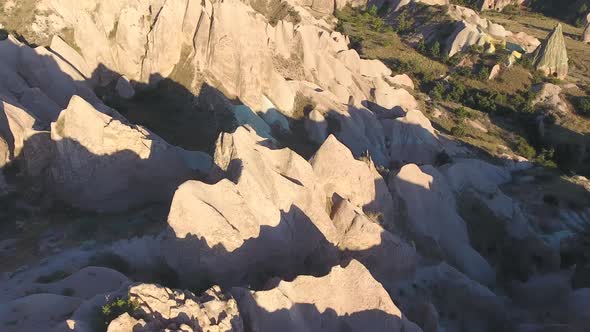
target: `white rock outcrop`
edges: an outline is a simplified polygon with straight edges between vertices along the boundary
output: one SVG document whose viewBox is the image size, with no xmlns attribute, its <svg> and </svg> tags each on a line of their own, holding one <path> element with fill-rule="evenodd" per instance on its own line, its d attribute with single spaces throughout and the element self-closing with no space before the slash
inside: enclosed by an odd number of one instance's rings
<svg viewBox="0 0 590 332">
<path fill-rule="evenodd" d="M 431 166 L 423 166 L 422 169 L 412 163 L 401 168 L 398 174 L 390 179 L 390 187 L 395 195 L 404 202 L 407 213 L 407 226 L 417 242 L 428 248 L 427 250 L 436 255 L 437 250 L 448 261 L 471 278 L 483 284 L 491 284 L 495 278 L 495 272 L 486 260 L 476 251 L 470 245 L 469 237 L 466 225 L 464 221 L 457 212 L 453 194 L 443 175 Z"/>
<path fill-rule="evenodd" d="M 133 317 L 126 312 L 109 323 L 107 332 L 116 332 L 131 331 L 140 328 L 146 331 L 159 331 L 167 328 L 174 327 L 181 331 L 198 331 L 243 332 L 244 328 L 236 301 L 228 294 L 224 294 L 218 286 L 214 286 L 198 296 L 188 291 L 174 290 L 154 284 L 138 284 L 128 287 L 129 300 L 136 304 L 137 309 L 132 313 Z"/>
<path fill-rule="evenodd" d="M 386 142 L 388 146 L 388 152 L 390 160 L 402 163 L 434 164 L 439 153 L 443 152 L 443 147 L 439 140 L 438 135 L 435 131 L 430 122 L 419 110 L 411 110 L 403 117 L 392 120 L 386 119 L 382 121 L 386 137 Z"/>
<path fill-rule="evenodd" d="M 380 215 L 379 221 L 386 225 L 393 224 L 393 202 L 385 181 L 377 171 L 371 160 L 363 161 L 355 160 L 351 152 L 331 134 L 326 140 L 310 161 L 317 179 L 329 200 L 335 193 L 351 201 L 351 203 L 369 213 Z"/>
<path fill-rule="evenodd" d="M 235 288 L 231 291 L 238 303 L 247 330 L 272 331 L 279 329 L 285 331 L 338 331 L 342 330 L 359 331 L 421 331 L 416 325 L 406 319 L 390 298 L 388 294 L 363 265 L 354 259 L 345 267 L 336 266 L 324 277 L 300 276 L 290 282 L 282 281 L 269 290 L 252 292 L 246 289 Z M 333 291 L 337 288 L 338 292 Z"/>
<path fill-rule="evenodd" d="M 130 125 L 123 118 L 114 118 L 98 111 L 81 98 L 74 96 L 68 106 L 51 126 L 51 138 L 55 146 L 55 154 L 51 162 L 52 189 L 62 199 L 79 208 L 103 211 L 119 211 L 150 202 L 170 198 L 178 185 L 188 179 L 208 174 L 212 165 L 211 157 L 201 152 L 192 152 L 170 145 L 144 128 Z"/>
</svg>

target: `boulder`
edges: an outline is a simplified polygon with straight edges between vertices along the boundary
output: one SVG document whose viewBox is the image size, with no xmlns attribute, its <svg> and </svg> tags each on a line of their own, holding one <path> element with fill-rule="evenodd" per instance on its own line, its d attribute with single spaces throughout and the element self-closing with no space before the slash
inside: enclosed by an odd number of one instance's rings
<svg viewBox="0 0 590 332">
<path fill-rule="evenodd" d="M 464 20 L 456 23 L 455 28 L 453 32 L 446 42 L 447 47 L 446 52 L 450 58 L 457 53 L 467 50 L 471 45 L 477 45 L 482 46 L 487 42 L 486 34 L 479 29 L 477 25 L 468 22 Z"/>
<path fill-rule="evenodd" d="M 582 41 L 585 43 L 590 43 L 590 21 L 586 26 L 583 32 L 582 37 Z"/>
<path fill-rule="evenodd" d="M 329 273 L 323 277 L 299 276 L 292 281 L 281 281 L 273 287 L 263 291 L 252 291 L 242 288 L 232 288 L 232 293 L 236 299 L 245 323 L 246 330 L 261 331 L 339 331 L 343 330 L 356 331 L 420 331 L 417 326 L 405 319 L 388 294 L 363 265 L 354 259 L 346 267 L 334 266 Z"/>
<path fill-rule="evenodd" d="M 497 64 L 493 66 L 490 72 L 490 74 L 488 78 L 488 80 L 494 80 L 500 74 L 501 70 L 501 66 L 498 64 Z"/>
<path fill-rule="evenodd" d="M 325 141 L 310 161 L 314 172 L 327 197 L 331 198 L 335 193 L 351 201 L 351 203 L 369 213 L 380 215 L 379 222 L 390 226 L 393 222 L 393 209 L 392 198 L 385 181 L 377 171 L 371 160 L 361 161 L 355 159 L 350 151 L 331 134 Z"/>
<path fill-rule="evenodd" d="M 120 211 L 151 202 L 169 199 L 178 185 L 188 179 L 208 174 L 212 164 L 211 158 L 204 153 L 187 151 L 170 145 L 154 134 L 141 127 L 129 125 L 122 117 L 114 118 L 99 112 L 80 97 L 74 96 L 68 106 L 51 126 L 51 137 L 56 147 L 56 154 L 52 163 L 53 189 L 60 198 L 78 208 L 102 211 Z"/>
<path fill-rule="evenodd" d="M 564 114 L 570 113 L 570 108 L 567 102 L 561 96 L 562 89 L 558 86 L 550 83 L 543 83 L 538 85 L 533 86 L 533 90 L 536 94 L 534 99 L 532 102 L 532 106 L 542 108 L 547 111 L 552 112 L 556 112 Z"/>
<path fill-rule="evenodd" d="M 401 168 L 400 172 L 390 179 L 390 186 L 394 195 L 404 203 L 407 214 L 406 226 L 413 235 L 416 241 L 432 255 L 443 255 L 446 259 L 471 278 L 483 284 L 489 284 L 494 281 L 495 273 L 493 269 L 483 257 L 470 246 L 469 237 L 464 220 L 458 215 L 453 194 L 443 175 L 431 166 L 425 166 L 421 168 L 413 164 L 408 164 Z"/>
<path fill-rule="evenodd" d="M 382 120 L 388 146 L 388 153 L 391 160 L 403 163 L 435 164 L 438 154 L 442 152 L 443 148 L 436 133 L 429 120 L 418 110 L 410 110 L 404 117 L 392 120 L 388 119 Z"/>
<path fill-rule="evenodd" d="M 393 76 L 384 78 L 389 84 L 411 89 L 412 90 L 414 90 L 414 84 L 411 78 L 406 74 L 401 74 Z"/>
<path fill-rule="evenodd" d="M 198 331 L 243 332 L 244 328 L 236 301 L 228 294 L 224 294 L 218 286 L 214 286 L 198 296 L 188 291 L 174 290 L 154 284 L 137 284 L 129 287 L 129 299 L 137 305 L 137 309 L 132 313 L 133 317 L 128 313 L 124 313 L 109 324 L 108 332 L 118 332 L 135 330 L 139 326 L 147 331 L 154 331 L 173 326 L 182 331 Z"/>
<path fill-rule="evenodd" d="M 395 108 L 396 112 L 392 113 L 395 115 L 401 115 L 407 112 L 418 108 L 418 103 L 414 97 L 406 90 L 402 88 L 395 88 L 386 83 L 383 79 L 375 79 L 375 87 L 373 95 L 376 105 L 367 105 L 375 112 L 379 112 L 380 109 L 391 110 Z M 385 111 L 383 116 L 387 116 L 389 112 Z"/>
<path fill-rule="evenodd" d="M 563 36 L 563 30 L 562 26 L 559 22 L 554 29 L 544 41 L 538 47 L 533 54 L 533 64 L 536 70 L 542 71 L 545 75 L 563 79 L 568 75 L 568 58 L 565 40 Z"/>
</svg>

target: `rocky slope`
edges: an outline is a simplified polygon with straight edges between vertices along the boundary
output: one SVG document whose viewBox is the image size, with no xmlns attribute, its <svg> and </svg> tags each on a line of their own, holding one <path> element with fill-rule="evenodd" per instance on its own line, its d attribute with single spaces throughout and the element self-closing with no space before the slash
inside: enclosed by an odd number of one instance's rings
<svg viewBox="0 0 590 332">
<path fill-rule="evenodd" d="M 130 216 L 120 222 L 139 229 L 138 237 L 126 239 L 117 228 L 107 241 L 75 242 L 59 249 L 58 233 L 18 269 L 4 270 L 0 282 L 0 331 L 276 331 L 537 331 L 553 328 L 577 331 L 589 326 L 590 285 L 570 282 L 584 273 L 562 253 L 565 246 L 575 253 L 585 244 L 579 229 L 590 219 L 588 210 L 555 208 L 552 228 L 542 227 L 527 200 L 503 192 L 533 165 L 525 161 L 501 160 L 496 164 L 475 158 L 475 154 L 433 127 L 423 111 L 410 76 L 394 72 L 380 61 L 361 58 L 346 36 L 334 30 L 333 10 L 363 2 L 327 1 L 235 1 L 154 0 L 96 1 L 45 0 L 38 3 L 33 26 L 37 34 L 50 40 L 50 45 L 33 47 L 11 36 L 0 42 L 0 197 L 8 208 L 5 223 L 27 229 L 18 218 L 22 210 L 40 218 L 52 218 L 63 209 L 67 224 L 82 221 L 72 216 Z M 141 210 L 156 203 L 170 208 L 152 233 L 143 230 Z M 0 254 L 17 259 L 16 239 L 1 238 Z M 179 117 L 177 132 L 167 130 L 164 123 L 147 119 L 155 114 L 165 121 Z M 163 136 L 181 138 L 181 147 L 168 142 Z M 147 127 L 132 122 L 132 117 L 147 121 Z M 202 152 L 189 148 L 199 140 Z M 541 98 L 538 103 L 552 103 L 552 98 Z"/>
</svg>

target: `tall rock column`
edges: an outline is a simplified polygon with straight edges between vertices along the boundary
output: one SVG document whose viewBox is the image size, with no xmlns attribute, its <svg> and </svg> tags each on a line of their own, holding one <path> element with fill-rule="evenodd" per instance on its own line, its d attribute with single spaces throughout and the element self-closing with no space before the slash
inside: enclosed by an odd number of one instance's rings
<svg viewBox="0 0 590 332">
<path fill-rule="evenodd" d="M 533 55 L 533 63 L 536 69 L 541 71 L 547 76 L 551 75 L 560 79 L 564 79 L 568 73 L 568 59 L 566 47 L 561 23 L 557 25 L 550 35 L 539 46 L 535 51 Z"/>
</svg>

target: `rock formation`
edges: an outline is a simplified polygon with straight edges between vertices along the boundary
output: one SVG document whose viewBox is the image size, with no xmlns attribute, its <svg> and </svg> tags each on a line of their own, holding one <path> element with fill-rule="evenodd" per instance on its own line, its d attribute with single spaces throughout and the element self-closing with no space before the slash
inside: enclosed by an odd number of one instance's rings
<svg viewBox="0 0 590 332">
<path fill-rule="evenodd" d="M 128 299 L 138 307 L 132 313 L 133 317 L 128 313 L 124 313 L 109 323 L 107 331 L 112 332 L 132 331 L 140 328 L 145 331 L 160 331 L 164 329 L 173 329 L 181 331 L 200 331 L 243 332 L 244 328 L 236 301 L 228 294 L 224 294 L 218 286 L 212 287 L 199 296 L 187 291 L 175 290 L 152 284 L 137 284 L 129 287 L 128 294 Z"/>
<path fill-rule="evenodd" d="M 499 11 L 503 10 L 506 6 L 511 5 L 515 5 L 519 6 L 525 2 L 525 0 L 481 0 L 480 10 L 495 10 Z"/>
<path fill-rule="evenodd" d="M 585 29 L 584 29 L 582 37 L 582 41 L 586 43 L 590 43 L 590 23 L 589 21 L 586 25 Z"/>
<path fill-rule="evenodd" d="M 204 153 L 187 151 L 170 145 L 146 129 L 128 124 L 124 119 L 111 117 L 98 111 L 81 98 L 74 96 L 67 107 L 60 115 L 56 122 L 52 123 L 51 133 L 55 154 L 50 161 L 50 173 L 57 195 L 76 207 L 101 211 L 120 211 L 149 202 L 156 201 L 171 197 L 176 187 L 187 179 L 208 174 L 212 164 L 211 158 Z"/>
<path fill-rule="evenodd" d="M 246 1 L 148 0 L 94 1 L 43 0 L 35 4 L 33 29 L 48 40 L 33 48 L 10 36 L 0 42 L 0 218 L 4 237 L 0 238 L 0 331 L 92 331 L 97 327 L 110 331 L 394 331 L 498 331 L 583 330 L 588 324 L 589 289 L 579 287 L 579 264 L 570 255 L 586 251 L 575 246 L 579 230 L 590 218 L 588 209 L 560 208 L 538 187 L 521 199 L 510 186 L 519 185 L 531 162 L 505 154 L 496 162 L 475 159 L 481 154 L 436 130 L 426 115 L 445 121 L 449 115 L 421 107 L 432 102 L 413 85 L 420 76 L 395 72 L 379 60 L 362 58 L 344 34 L 334 31 L 333 11 L 347 6 L 382 5 L 380 1 L 346 0 Z M 513 60 L 539 46 L 538 40 L 523 33 L 512 33 L 468 8 L 451 5 L 445 0 L 388 1 L 393 16 L 396 9 L 445 12 L 445 24 L 455 24 L 447 44 L 451 56 L 473 45 L 507 45 Z M 535 55 L 538 63 L 561 75 L 566 57 L 560 25 Z M 170 119 L 170 132 L 186 125 L 200 125 L 182 132 L 184 141 L 198 141 L 200 132 L 215 126 L 205 152 L 184 150 L 158 125 Z M 542 84 L 534 102 L 536 107 L 567 108 L 557 86 Z M 497 10 L 510 1 L 484 1 Z M 481 119 L 467 122 L 488 133 Z M 186 108 L 189 118 L 178 116 L 177 108 Z M 17 3 L 3 4 L 3 13 Z"/>
<path fill-rule="evenodd" d="M 563 80 L 568 75 L 568 59 L 566 46 L 562 30 L 562 25 L 558 24 L 555 28 L 536 50 L 533 55 L 533 63 L 536 69 L 543 72 L 546 76 L 552 76 Z"/>
<path fill-rule="evenodd" d="M 364 266 L 354 259 L 345 267 L 335 266 L 325 277 L 300 276 L 290 282 L 282 281 L 268 290 L 252 292 L 246 289 L 236 288 L 231 291 L 237 300 L 248 330 L 261 331 L 271 331 L 279 329 L 287 331 L 338 331 L 342 330 L 359 331 L 421 331 L 418 327 L 404 317 L 385 291 Z M 332 292 L 336 287 L 340 291 L 336 293 Z M 363 289 L 363 293 L 357 293 L 358 289 Z"/>
</svg>

